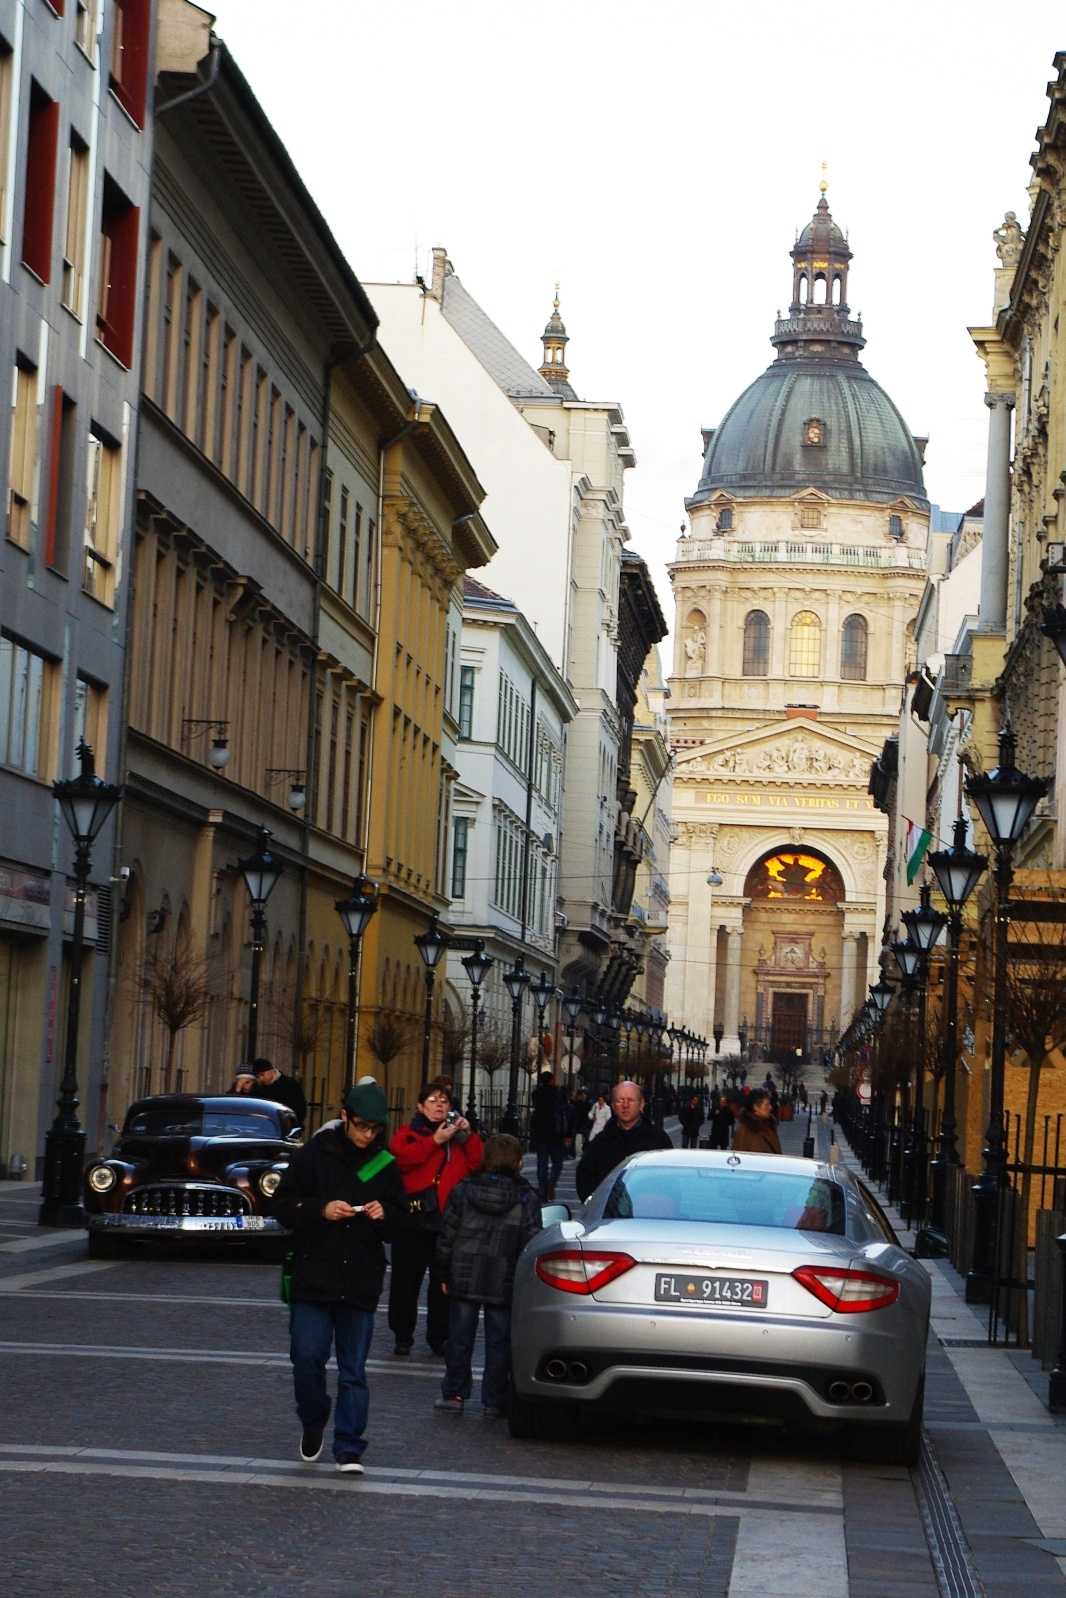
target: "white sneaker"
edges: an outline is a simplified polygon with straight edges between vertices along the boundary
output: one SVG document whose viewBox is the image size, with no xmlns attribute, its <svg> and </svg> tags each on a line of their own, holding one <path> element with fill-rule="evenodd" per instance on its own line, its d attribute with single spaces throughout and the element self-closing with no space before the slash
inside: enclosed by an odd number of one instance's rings
<svg viewBox="0 0 1066 1598">
<path fill-rule="evenodd" d="M 349 1454 L 343 1454 L 336 1459 L 335 1468 L 338 1472 L 354 1474 L 365 1474 L 364 1468 L 356 1456 Z"/>
</svg>

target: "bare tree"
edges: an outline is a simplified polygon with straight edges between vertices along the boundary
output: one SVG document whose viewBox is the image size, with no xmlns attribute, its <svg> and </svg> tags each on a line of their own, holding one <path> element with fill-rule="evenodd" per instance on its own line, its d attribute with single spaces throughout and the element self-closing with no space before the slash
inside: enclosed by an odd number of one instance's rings
<svg viewBox="0 0 1066 1598">
<path fill-rule="evenodd" d="M 162 1076 L 162 1092 L 170 1092 L 175 1050 L 179 1033 L 203 1018 L 211 998 L 209 970 L 206 960 L 194 954 L 183 939 L 175 943 L 167 953 L 160 952 L 143 978 L 142 984 L 153 1015 L 161 1022 L 167 1033 L 167 1049 Z"/>
<path fill-rule="evenodd" d="M 457 999 L 454 1010 L 450 1002 L 446 1004 L 441 1034 L 441 1057 L 442 1073 L 455 1080 L 461 1073 L 468 1053 L 471 1028 L 469 1013 L 462 999 Z"/>
<path fill-rule="evenodd" d="M 486 1073 L 492 1082 L 499 1071 L 510 1063 L 510 1041 L 508 1035 L 495 1020 L 487 1019 L 482 1029 L 479 1030 L 477 1061 L 478 1068 Z"/>
<path fill-rule="evenodd" d="M 406 1049 L 414 1034 L 414 1019 L 408 1012 L 384 1008 L 378 1010 L 366 1038 L 367 1046 L 375 1059 L 382 1065 L 384 1077 L 383 1086 L 387 1097 L 389 1082 L 389 1067 L 392 1061 Z"/>
</svg>

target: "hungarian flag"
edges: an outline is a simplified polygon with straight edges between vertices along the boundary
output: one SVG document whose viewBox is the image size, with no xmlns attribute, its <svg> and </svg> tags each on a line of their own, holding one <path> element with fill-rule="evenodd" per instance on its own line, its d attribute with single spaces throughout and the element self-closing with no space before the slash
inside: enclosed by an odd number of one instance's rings
<svg viewBox="0 0 1066 1598">
<path fill-rule="evenodd" d="M 908 885 L 912 885 L 920 870 L 931 840 L 931 833 L 908 819 L 907 824 L 906 855 L 906 875 Z"/>
</svg>

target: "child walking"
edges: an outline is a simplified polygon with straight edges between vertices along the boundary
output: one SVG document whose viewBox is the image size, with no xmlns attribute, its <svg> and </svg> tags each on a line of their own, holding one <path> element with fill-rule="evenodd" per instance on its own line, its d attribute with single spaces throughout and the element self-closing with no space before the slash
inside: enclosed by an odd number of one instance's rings
<svg viewBox="0 0 1066 1598">
<path fill-rule="evenodd" d="M 446 1371 L 435 1409 L 461 1415 L 472 1390 L 471 1362 L 479 1315 L 483 1308 L 485 1348 L 482 1400 L 485 1418 L 502 1418 L 506 1413 L 510 1372 L 511 1307 L 516 1263 L 524 1247 L 540 1228 L 540 1199 L 521 1173 L 522 1149 L 514 1137 L 500 1133 L 487 1139 L 481 1169 L 458 1182 L 448 1198 L 437 1243 L 437 1267 L 450 1307 L 450 1331 L 445 1347 Z"/>
</svg>

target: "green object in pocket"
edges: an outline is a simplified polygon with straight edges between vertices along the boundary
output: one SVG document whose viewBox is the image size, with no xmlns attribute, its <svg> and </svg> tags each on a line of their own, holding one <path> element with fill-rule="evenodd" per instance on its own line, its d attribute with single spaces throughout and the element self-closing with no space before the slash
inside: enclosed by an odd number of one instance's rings
<svg viewBox="0 0 1066 1598">
<path fill-rule="evenodd" d="M 364 1183 L 370 1180 L 394 1161 L 394 1157 L 386 1150 L 381 1150 L 356 1173 L 359 1180 Z"/>
<path fill-rule="evenodd" d="M 290 1250 L 284 1257 L 281 1268 L 280 1287 L 280 1298 L 285 1305 L 291 1307 L 292 1301 L 292 1272 L 294 1253 Z"/>
</svg>

